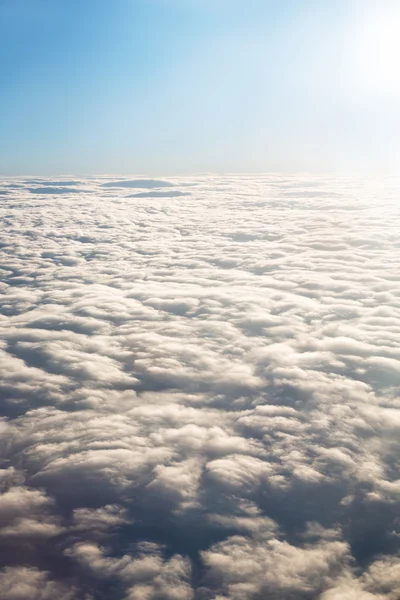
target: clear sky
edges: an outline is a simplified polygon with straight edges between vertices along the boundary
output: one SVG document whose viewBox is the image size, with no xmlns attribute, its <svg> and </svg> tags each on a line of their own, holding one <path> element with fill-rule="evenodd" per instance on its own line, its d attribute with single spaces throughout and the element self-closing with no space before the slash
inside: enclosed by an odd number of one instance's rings
<svg viewBox="0 0 400 600">
<path fill-rule="evenodd" d="M 394 0 L 7 0 L 0 0 L 0 171 L 3 175 L 88 173 L 165 174 L 198 172 L 321 171 L 397 171 L 400 160 L 400 79 L 398 65 L 400 57 L 400 2 Z"/>
</svg>

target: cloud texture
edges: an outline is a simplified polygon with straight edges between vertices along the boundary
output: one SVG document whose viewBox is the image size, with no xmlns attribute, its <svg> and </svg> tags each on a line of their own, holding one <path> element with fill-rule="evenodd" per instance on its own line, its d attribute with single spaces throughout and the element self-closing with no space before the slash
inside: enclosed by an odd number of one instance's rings
<svg viewBox="0 0 400 600">
<path fill-rule="evenodd" d="M 0 190 L 3 226 L 1 231 L 0 398 L 0 600 L 397 600 L 400 596 L 400 399 L 400 262 L 399 199 L 397 182 L 269 175 L 257 176 L 170 178 L 166 181 L 101 179 L 69 180 L 21 179 L 3 180 Z"/>
</svg>

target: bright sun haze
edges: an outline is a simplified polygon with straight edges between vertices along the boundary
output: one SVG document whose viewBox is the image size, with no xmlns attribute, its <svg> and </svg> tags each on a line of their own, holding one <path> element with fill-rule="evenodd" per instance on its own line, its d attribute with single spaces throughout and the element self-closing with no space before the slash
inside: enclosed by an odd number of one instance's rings
<svg viewBox="0 0 400 600">
<path fill-rule="evenodd" d="M 399 6 L 397 0 L 337 0 L 328 3 L 315 0 L 201 0 L 67 0 L 2 0 L 0 7 L 0 43 L 2 92 L 0 98 L 1 171 L 5 174 L 104 173 L 154 173 L 302 171 L 315 172 L 393 172 L 398 168 L 399 156 L 400 91 L 398 66 L 399 46 Z"/>
</svg>

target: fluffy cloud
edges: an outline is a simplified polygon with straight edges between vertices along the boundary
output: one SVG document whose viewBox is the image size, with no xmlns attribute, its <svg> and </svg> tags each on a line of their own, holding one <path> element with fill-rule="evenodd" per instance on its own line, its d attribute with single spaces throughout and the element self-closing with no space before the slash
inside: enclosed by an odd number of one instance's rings
<svg viewBox="0 0 400 600">
<path fill-rule="evenodd" d="M 17 179 L 4 181 L 0 189 L 3 226 L 0 236 L 1 343 L 0 500 L 0 600 L 230 600 L 293 599 L 314 600 L 395 600 L 399 597 L 400 505 L 399 459 L 400 309 L 399 207 L 396 182 L 279 176 L 197 177 L 163 180 L 94 178 L 82 180 Z"/>
<path fill-rule="evenodd" d="M 74 600 L 76 591 L 72 588 L 68 589 L 61 584 L 56 583 L 48 578 L 48 573 L 40 571 L 34 568 L 20 567 L 15 568 L 7 567 L 0 571 L 0 600 L 52 600 L 57 597 L 61 600 Z"/>
</svg>

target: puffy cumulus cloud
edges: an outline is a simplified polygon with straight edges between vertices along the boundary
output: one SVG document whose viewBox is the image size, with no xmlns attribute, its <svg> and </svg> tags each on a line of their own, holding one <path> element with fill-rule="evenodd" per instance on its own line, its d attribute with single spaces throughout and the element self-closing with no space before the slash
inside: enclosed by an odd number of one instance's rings
<svg viewBox="0 0 400 600">
<path fill-rule="evenodd" d="M 360 578 L 356 579 L 350 576 L 345 576 L 332 588 L 323 593 L 321 600 L 335 600 L 341 598 L 348 600 L 355 598 L 363 600 L 374 600 L 379 599 L 394 600 L 398 598 L 400 594 L 400 568 L 399 561 L 392 557 L 384 557 L 386 558 L 373 562 L 372 564 Z"/>
<path fill-rule="evenodd" d="M 22 567 L 6 567 L 0 571 L 0 600 L 53 600 L 58 597 L 61 600 L 73 600 L 76 598 L 74 589 L 68 589 L 63 585 L 50 580 L 47 573 L 34 568 Z M 85 600 L 89 600 L 88 596 Z"/>
<path fill-rule="evenodd" d="M 193 591 L 190 585 L 191 568 L 190 561 L 179 555 L 175 555 L 165 561 L 162 557 L 156 544 L 146 543 L 139 544 L 136 550 L 136 556 L 126 555 L 119 558 L 110 557 L 106 555 L 103 548 L 93 544 L 81 543 L 66 552 L 71 556 L 74 556 L 78 562 L 87 567 L 102 579 L 114 579 L 118 581 L 123 581 L 126 587 L 126 600 L 145 600 L 153 598 L 163 598 L 167 600 L 193 600 Z"/>
<path fill-rule="evenodd" d="M 3 181 L 0 186 L 2 227 L 0 234 L 0 369 L 0 600 L 260 600 L 265 598 L 291 600 L 395 600 L 399 597 L 400 543 L 400 400 L 400 283 L 398 183 L 394 180 L 364 181 L 303 176 L 242 176 L 228 177 L 201 176 L 163 180 L 102 178 L 53 180 L 28 178 Z"/>
<path fill-rule="evenodd" d="M 0 531 L 0 536 L 14 536 L 23 537 L 52 536 L 60 532 L 60 527 L 58 526 L 57 519 L 48 514 L 48 509 L 51 504 L 51 500 L 38 490 L 31 490 L 24 487 L 17 486 L 13 486 L 2 493 L 0 497 L 0 516 L 1 520 Z"/>
<path fill-rule="evenodd" d="M 347 545 L 340 541 L 332 540 L 321 542 L 315 546 L 310 546 L 301 548 L 277 539 L 270 539 L 256 535 L 255 539 L 241 536 L 234 536 L 214 546 L 203 554 L 204 561 L 210 568 L 209 577 L 213 584 L 220 588 L 227 597 L 242 599 L 268 597 L 302 598 L 317 593 L 335 579 L 346 565 Z"/>
</svg>

